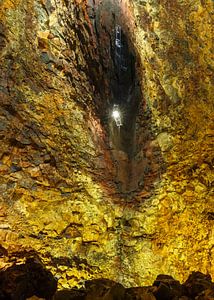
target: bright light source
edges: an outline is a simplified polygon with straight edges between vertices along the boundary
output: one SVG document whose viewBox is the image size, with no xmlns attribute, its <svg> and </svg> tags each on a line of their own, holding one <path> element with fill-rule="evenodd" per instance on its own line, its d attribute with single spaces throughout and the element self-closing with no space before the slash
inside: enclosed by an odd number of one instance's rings
<svg viewBox="0 0 214 300">
<path fill-rule="evenodd" d="M 115 104 L 113 107 L 112 116 L 114 118 L 115 122 L 118 127 L 122 126 L 121 115 L 119 110 L 119 106 Z"/>
<path fill-rule="evenodd" d="M 120 118 L 120 114 L 118 110 L 113 110 L 113 111 L 112 115 L 114 119 Z"/>
</svg>

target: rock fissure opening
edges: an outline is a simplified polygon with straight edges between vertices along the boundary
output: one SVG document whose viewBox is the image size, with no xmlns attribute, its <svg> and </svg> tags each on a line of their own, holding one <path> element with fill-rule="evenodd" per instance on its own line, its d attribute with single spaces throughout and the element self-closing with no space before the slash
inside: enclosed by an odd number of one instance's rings
<svg viewBox="0 0 214 300">
<path fill-rule="evenodd" d="M 212 34 L 211 1 L 148 1 L 72 0 L 68 1 L 38 0 L 3 0 L 0 6 L 0 100 L 0 241 L 0 268 L 9 268 L 14 262 L 22 263 L 31 251 L 38 254 L 57 279 L 59 288 L 72 287 L 90 278 L 104 277 L 118 281 L 127 286 L 150 285 L 159 273 L 168 274 L 184 282 L 192 270 L 213 274 L 213 130 L 213 98 L 211 47 Z M 120 107 L 124 119 L 120 131 L 111 116 L 114 103 Z"/>
<path fill-rule="evenodd" d="M 151 178 L 157 181 L 162 172 L 160 166 L 163 161 L 159 149 L 154 150 L 156 154 L 149 157 L 144 157 L 143 154 L 145 148 L 155 137 L 153 132 L 151 119 L 149 116 L 149 108 L 146 109 L 145 100 L 142 91 L 142 75 L 139 71 L 141 67 L 140 60 L 138 52 L 135 53 L 135 48 L 132 43 L 132 38 L 128 29 L 127 20 L 118 1 L 108 1 L 98 2 L 94 1 L 93 3 L 89 3 L 89 15 L 92 16 L 92 23 L 97 40 L 99 56 L 102 67 L 104 80 L 106 84 L 104 87 L 107 91 L 103 103 L 100 107 L 100 111 L 101 120 L 104 119 L 104 125 L 108 133 L 108 137 L 112 158 L 116 168 L 116 172 L 114 180 L 117 184 L 118 190 L 125 198 L 126 193 L 128 198 L 132 192 L 137 193 L 144 188 L 149 192 L 153 185 Z M 119 111 L 122 126 L 118 126 L 111 114 L 115 105 Z M 138 130 L 138 127 L 143 127 L 138 121 L 143 122 L 144 132 Z M 141 141 L 139 144 L 139 137 L 141 134 Z M 153 161 L 156 166 L 154 170 L 153 166 Z M 157 160 L 158 150 L 160 155 Z M 108 9 L 108 14 L 105 13 Z"/>
</svg>

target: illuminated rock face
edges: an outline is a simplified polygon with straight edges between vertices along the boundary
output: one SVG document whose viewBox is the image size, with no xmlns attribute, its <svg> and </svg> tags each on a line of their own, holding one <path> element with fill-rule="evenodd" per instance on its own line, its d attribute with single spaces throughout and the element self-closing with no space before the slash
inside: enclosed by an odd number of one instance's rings
<svg viewBox="0 0 214 300">
<path fill-rule="evenodd" d="M 213 182 L 213 130 L 212 126 L 213 114 L 212 90 L 211 25 L 212 1 L 140 1 L 102 2 L 89 3 L 88 8 L 84 1 L 11 1 L 3 0 L 0 9 L 0 21 L 1 76 L 0 87 L 0 192 L 1 208 L 0 213 L 1 267 L 10 266 L 14 259 L 21 261 L 29 251 L 37 253 L 45 264 L 58 279 L 58 287 L 71 287 L 87 279 L 103 277 L 118 281 L 126 286 L 151 284 L 159 273 L 168 274 L 183 282 L 193 270 L 214 275 L 214 238 L 213 225 L 214 219 L 212 186 Z M 119 134 L 109 118 L 112 103 L 110 88 L 110 71 L 113 66 L 111 54 L 107 47 L 113 36 L 112 30 L 117 22 L 122 26 L 131 51 L 135 57 L 139 101 L 132 107 L 135 118 L 129 119 L 131 128 L 127 140 L 125 133 Z"/>
</svg>

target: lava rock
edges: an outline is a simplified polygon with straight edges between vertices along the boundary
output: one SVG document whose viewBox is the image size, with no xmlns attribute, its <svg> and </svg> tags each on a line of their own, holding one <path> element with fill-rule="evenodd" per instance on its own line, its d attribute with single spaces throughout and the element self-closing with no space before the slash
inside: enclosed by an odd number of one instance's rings
<svg viewBox="0 0 214 300">
<path fill-rule="evenodd" d="M 41 263 L 32 259 L 27 259 L 25 264 L 18 265 L 14 265 L 5 270 L 0 272 L 0 292 L 1 290 L 0 299 L 3 300 L 25 300 L 30 297 L 34 295 L 38 297 L 47 299 L 51 299 L 57 288 L 57 283 L 55 279 L 51 273 L 43 267 Z"/>
<path fill-rule="evenodd" d="M 153 293 L 158 288 L 154 287 L 136 287 L 134 288 L 130 288 L 126 289 L 125 298 L 125 300 L 139 299 L 148 300 L 156 300 L 156 299 Z"/>
<path fill-rule="evenodd" d="M 47 64 L 51 62 L 51 59 L 48 53 L 46 52 L 42 52 L 41 55 L 41 59 L 43 63 Z"/>
<path fill-rule="evenodd" d="M 194 299 L 201 300 L 214 300 L 214 289 L 210 290 L 212 289 L 208 289 L 206 290 L 201 293 L 199 293 L 201 294 Z"/>
<path fill-rule="evenodd" d="M 84 300 L 85 298 L 85 291 L 81 291 L 74 289 L 70 289 L 72 290 L 65 290 L 57 291 L 53 298 L 53 300 Z"/>
<path fill-rule="evenodd" d="M 162 275 L 158 275 L 156 279 L 152 285 L 157 287 L 157 289 L 154 294 L 157 300 L 158 299 L 176 299 L 174 298 L 178 299 L 183 296 L 187 294 L 187 292 L 186 288 L 179 283 L 179 281 L 175 280 L 172 276 L 166 275 Z"/>
<path fill-rule="evenodd" d="M 89 281 L 88 282 L 87 280 L 85 284 L 87 293 L 85 300 L 99 300 L 103 299 L 108 300 L 123 300 L 124 298 L 125 292 L 125 288 L 120 284 L 110 280 L 106 279 L 97 279 Z"/>
<path fill-rule="evenodd" d="M 200 295 L 203 296 L 206 290 L 214 291 L 214 283 L 212 283 L 210 275 L 206 275 L 200 272 L 192 272 L 192 273 L 184 284 L 187 290 L 187 295 L 193 298 L 195 298 Z"/>
<path fill-rule="evenodd" d="M 8 255 L 8 251 L 2 246 L 0 244 L 0 257 L 7 256 Z M 0 297 L 0 299 L 1 299 L 1 298 Z"/>
<path fill-rule="evenodd" d="M 17 165 L 12 165 L 11 168 L 11 172 L 17 172 L 22 170 L 23 169 L 19 166 Z"/>
</svg>

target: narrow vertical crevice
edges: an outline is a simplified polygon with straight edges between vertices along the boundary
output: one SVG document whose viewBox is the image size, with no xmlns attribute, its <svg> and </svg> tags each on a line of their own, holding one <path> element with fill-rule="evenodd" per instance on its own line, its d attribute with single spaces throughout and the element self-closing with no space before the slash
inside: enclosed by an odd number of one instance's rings
<svg viewBox="0 0 214 300">
<path fill-rule="evenodd" d="M 117 163 L 118 168 L 117 177 L 120 192 L 125 193 L 129 192 L 132 173 L 132 159 L 133 159 L 136 147 L 135 143 L 136 141 L 135 135 L 136 131 L 136 117 L 138 113 L 138 109 L 141 98 L 141 91 L 139 87 L 136 69 L 136 55 L 130 46 L 130 42 L 122 26 L 118 24 L 115 24 L 111 41 L 111 51 L 112 67 L 110 71 L 110 82 L 111 98 L 110 109 L 112 109 L 116 104 L 120 113 L 122 126 L 118 127 L 118 126 L 114 119 L 111 119 L 109 123 L 110 131 L 110 139 L 112 143 L 113 152 L 113 156 Z"/>
<path fill-rule="evenodd" d="M 136 95 L 137 80 L 138 81 L 135 69 L 136 59 L 134 53 L 130 49 L 127 36 L 126 36 L 121 25 L 116 24 L 113 33 L 113 37 L 111 41 L 111 57 L 113 62 L 112 67 L 110 71 L 111 109 L 115 105 L 117 105 L 121 115 L 121 120 L 122 126 L 117 129 L 113 121 L 112 128 L 112 137 L 113 145 L 115 145 L 115 148 L 122 151 L 127 154 L 128 159 L 131 159 L 135 148 L 134 143 L 135 121 L 139 103 L 140 99 L 139 95 Z"/>
<path fill-rule="evenodd" d="M 100 66 L 103 73 L 99 81 L 104 83 L 101 88 L 105 91 L 106 97 L 101 99 L 99 115 L 108 135 L 109 145 L 112 158 L 116 171 L 116 177 L 111 179 L 116 183 L 119 193 L 125 198 L 133 197 L 133 193 L 137 194 L 145 189 L 151 191 L 153 187 L 153 183 L 159 175 L 159 161 L 162 161 L 159 149 L 153 146 L 152 142 L 155 138 L 153 134 L 152 127 L 151 113 L 148 105 L 146 105 L 141 84 L 143 74 L 142 70 L 143 66 L 139 68 L 140 62 L 139 56 L 132 42 L 132 38 L 128 29 L 127 21 L 123 15 L 119 2 L 108 0 L 100 2 L 93 0 L 88 1 L 88 9 L 92 24 L 97 41 L 97 48 Z M 121 117 L 119 122 L 115 119 L 112 113 L 115 105 Z M 146 152 L 152 153 L 148 158 Z"/>
</svg>

